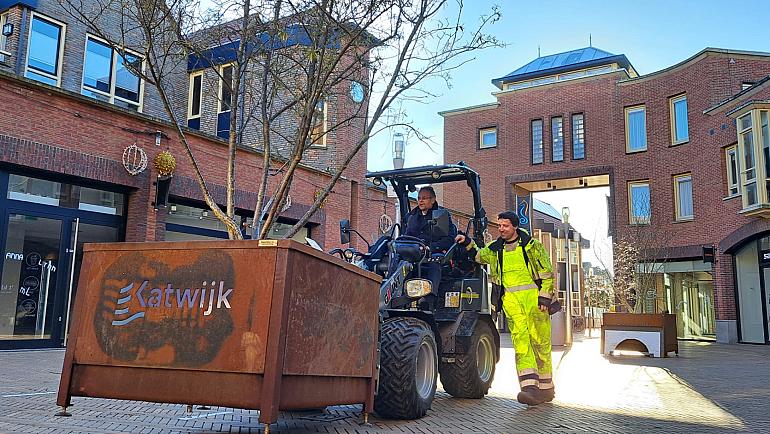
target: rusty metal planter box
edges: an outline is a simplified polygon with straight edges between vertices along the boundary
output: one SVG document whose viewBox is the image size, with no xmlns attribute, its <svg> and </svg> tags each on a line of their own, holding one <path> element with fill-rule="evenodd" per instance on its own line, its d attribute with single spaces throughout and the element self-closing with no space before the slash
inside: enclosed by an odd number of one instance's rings
<svg viewBox="0 0 770 434">
<path fill-rule="evenodd" d="M 363 403 L 365 412 L 372 412 L 375 386 L 379 277 L 292 240 L 222 241 L 86 244 L 69 342 L 66 352 L 57 401 L 59 406 L 68 406 L 71 396 L 81 396 L 187 404 L 201 404 L 260 410 L 259 422 L 272 423 L 278 419 L 278 411 L 331 405 Z"/>
</svg>

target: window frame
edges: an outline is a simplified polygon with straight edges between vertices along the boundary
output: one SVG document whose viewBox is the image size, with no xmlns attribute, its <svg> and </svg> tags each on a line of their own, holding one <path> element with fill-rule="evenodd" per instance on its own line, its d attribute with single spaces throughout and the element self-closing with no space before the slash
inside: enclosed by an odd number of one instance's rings
<svg viewBox="0 0 770 434">
<path fill-rule="evenodd" d="M 733 198 L 741 195 L 741 181 L 740 160 L 738 152 L 737 142 L 736 144 L 729 146 L 725 148 L 725 156 L 727 176 L 727 190 L 728 194 L 726 198 Z M 732 165 L 730 156 L 731 152 L 735 160 L 735 167 Z M 733 178 L 737 179 L 735 183 L 731 182 Z M 734 188 L 735 192 L 732 191 Z"/>
<path fill-rule="evenodd" d="M 228 107 L 227 110 L 222 110 L 223 106 L 224 77 L 224 73 L 225 69 L 229 67 L 232 68 L 231 77 L 230 93 L 231 92 L 230 98 L 232 98 L 232 80 L 234 80 L 235 65 L 234 61 L 226 64 L 220 65 L 218 69 L 219 74 L 218 81 L 218 101 L 217 114 L 225 113 L 232 111 L 232 107 Z M 227 104 L 231 104 L 231 99 Z"/>
<path fill-rule="evenodd" d="M 745 162 L 746 156 L 747 144 L 745 138 L 749 138 L 751 143 L 747 146 L 750 148 L 753 165 L 751 169 L 741 167 L 739 180 L 742 199 L 742 209 L 746 210 L 758 207 L 761 202 L 761 198 L 759 170 L 761 169 L 754 135 L 756 126 L 753 111 L 749 111 L 736 117 L 736 126 L 738 141 L 737 145 L 739 162 L 741 161 Z M 754 185 L 755 203 L 749 203 L 748 193 L 752 184 Z M 750 123 L 748 127 L 743 127 L 742 123 L 743 119 L 748 119 Z M 748 178 L 748 172 L 753 170 L 753 178 Z"/>
<path fill-rule="evenodd" d="M 551 162 L 565 162 L 564 136 L 564 129 L 563 116 L 551 116 L 551 142 L 552 146 L 551 153 Z M 557 160 L 556 157 L 556 140 L 557 138 L 554 133 L 554 122 L 558 120 L 560 126 L 559 130 L 559 135 L 561 150 L 561 159 Z"/>
<path fill-rule="evenodd" d="M 633 153 L 644 152 L 648 150 L 647 130 L 646 115 L 646 104 L 639 104 L 637 105 L 629 106 L 624 108 L 625 129 L 626 149 L 626 153 L 629 154 Z M 644 113 L 644 133 L 645 140 L 644 147 L 639 149 L 631 149 L 630 135 L 629 122 L 629 113 L 640 111 L 641 109 Z"/>
<path fill-rule="evenodd" d="M 37 81 L 33 78 L 27 76 L 30 68 L 29 64 L 30 56 L 30 48 L 33 25 L 35 18 L 45 21 L 60 28 L 60 33 L 57 45 L 56 76 L 32 67 L 32 72 L 56 81 L 55 87 L 61 87 L 61 83 L 63 64 L 64 47 L 66 38 L 66 23 L 57 20 L 35 11 L 31 11 L 29 25 L 29 29 L 27 33 L 25 64 L 24 69 L 24 77 Z"/>
<path fill-rule="evenodd" d="M 479 128 L 478 145 L 478 150 L 487 149 L 492 149 L 497 148 L 498 144 L 498 130 L 497 126 Z M 484 136 L 490 133 L 494 133 L 495 137 L 494 145 L 484 145 Z"/>
<path fill-rule="evenodd" d="M 644 180 L 627 181 L 627 196 L 629 219 L 629 225 L 633 226 L 650 225 L 651 223 L 652 212 L 651 199 L 651 188 L 649 179 L 642 179 Z M 644 218 L 640 218 L 634 214 L 633 197 L 632 190 L 634 186 L 647 186 L 649 202 L 648 204 L 649 214 L 646 219 Z"/>
<path fill-rule="evenodd" d="M 694 201 L 693 180 L 691 171 L 682 174 L 674 175 L 673 178 L 675 213 L 675 220 L 678 222 L 690 221 L 694 220 Z M 692 202 L 692 214 L 686 216 L 681 214 L 681 203 L 680 205 L 681 195 L 679 185 L 681 179 L 689 179 L 690 185 L 690 199 Z"/>
<path fill-rule="evenodd" d="M 571 145 L 571 160 L 582 160 L 586 158 L 586 136 L 585 132 L 586 128 L 585 119 L 585 112 L 580 112 L 578 113 L 572 113 L 570 117 L 571 122 L 570 126 L 571 130 L 571 136 L 572 140 Z M 575 157 L 575 142 L 576 135 L 575 122 L 575 118 L 579 116 L 582 120 L 582 128 L 581 126 L 582 141 L 581 143 L 583 148 L 581 157 Z"/>
<path fill-rule="evenodd" d="M 92 92 L 109 98 L 108 103 L 127 110 L 132 110 L 115 104 L 116 100 L 125 104 L 136 105 L 137 107 L 136 112 L 141 113 L 143 109 L 144 92 L 145 80 L 138 76 L 139 83 L 138 102 L 127 99 L 116 95 L 117 81 L 117 67 L 118 57 L 123 57 L 119 51 L 110 42 L 87 32 L 85 39 L 82 68 L 81 85 L 80 87 L 82 95 L 99 100 L 82 92 Z M 88 86 L 84 83 L 86 66 L 86 57 L 88 53 L 88 46 L 89 38 L 107 46 L 111 51 L 110 78 L 110 93 Z M 141 69 L 144 73 L 145 65 L 145 58 L 137 52 L 123 47 L 122 51 L 141 60 Z"/>
<path fill-rule="evenodd" d="M 187 120 L 195 119 L 199 119 L 201 117 L 203 102 L 203 74 L 204 70 L 194 72 L 189 75 L 188 103 Z M 198 107 L 198 114 L 194 115 L 192 111 L 193 107 L 193 103 L 194 83 L 195 78 L 200 78 L 200 85 Z"/>
<path fill-rule="evenodd" d="M 3 56 L 12 56 L 12 54 L 6 50 L 8 41 L 8 37 L 0 33 L 0 60 L 4 61 Z M 7 11 L 0 13 L 0 30 L 8 21 L 11 14 Z"/>
<path fill-rule="evenodd" d="M 544 127 L 543 118 L 537 118 L 530 121 L 530 148 L 531 156 L 530 160 L 532 165 L 536 165 L 543 164 L 545 160 L 543 129 Z M 540 127 L 540 141 L 539 146 L 541 153 L 539 161 L 535 161 L 534 124 L 539 121 Z"/>
<path fill-rule="evenodd" d="M 323 103 L 323 121 L 321 126 L 322 130 L 320 137 L 320 143 L 313 139 L 313 135 L 317 125 L 313 124 L 311 129 L 309 138 L 311 141 L 310 148 L 315 149 L 327 149 L 328 125 L 328 108 L 329 104 L 327 98 L 321 97 L 323 98 L 319 98 L 318 103 Z M 314 107 L 314 115 L 318 110 Z"/>
<path fill-rule="evenodd" d="M 674 146 L 684 144 L 689 142 L 689 107 L 686 93 L 682 93 L 680 94 L 669 98 L 670 132 L 671 145 Z M 679 140 L 676 137 L 677 133 L 676 128 L 676 119 L 675 104 L 681 101 L 684 101 L 686 110 L 685 118 L 686 128 L 686 138 Z"/>
</svg>

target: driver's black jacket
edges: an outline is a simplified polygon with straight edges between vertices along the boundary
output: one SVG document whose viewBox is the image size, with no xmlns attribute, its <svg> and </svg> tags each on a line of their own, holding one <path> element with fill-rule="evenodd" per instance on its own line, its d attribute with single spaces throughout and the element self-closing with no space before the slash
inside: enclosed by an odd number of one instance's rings
<svg viewBox="0 0 770 434">
<path fill-rule="evenodd" d="M 447 251 L 452 245 L 457 234 L 457 229 L 449 216 L 450 227 L 449 234 L 446 236 L 433 239 L 431 232 L 431 226 L 429 223 L 432 217 L 432 211 L 440 208 L 436 202 L 426 216 L 420 212 L 419 207 L 416 207 L 408 213 L 406 227 L 403 235 L 411 236 L 421 239 L 424 243 L 430 247 L 432 253 L 442 253 Z"/>
</svg>

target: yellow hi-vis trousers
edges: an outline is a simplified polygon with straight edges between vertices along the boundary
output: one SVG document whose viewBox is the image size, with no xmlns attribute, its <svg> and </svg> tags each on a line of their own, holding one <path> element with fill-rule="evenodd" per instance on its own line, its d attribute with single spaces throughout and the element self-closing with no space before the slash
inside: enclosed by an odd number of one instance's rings
<svg viewBox="0 0 770 434">
<path fill-rule="evenodd" d="M 534 288 L 511 292 L 506 291 L 503 298 L 503 310 L 507 319 L 515 352 L 515 358 L 520 387 L 533 386 L 543 389 L 553 389 L 552 366 L 551 326 L 549 314 L 538 309 L 538 289 Z"/>
</svg>

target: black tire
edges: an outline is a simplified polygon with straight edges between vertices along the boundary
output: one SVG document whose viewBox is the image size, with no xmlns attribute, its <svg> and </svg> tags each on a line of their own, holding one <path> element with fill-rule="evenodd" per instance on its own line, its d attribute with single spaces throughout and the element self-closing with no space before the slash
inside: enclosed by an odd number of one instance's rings
<svg viewBox="0 0 770 434">
<path fill-rule="evenodd" d="M 437 348 L 433 332 L 423 320 L 405 317 L 386 320 L 383 324 L 381 332 L 381 347 L 379 381 L 377 394 L 375 398 L 375 411 L 380 417 L 388 419 L 416 419 L 424 416 L 430 408 L 436 392 L 438 364 Z"/>
<path fill-rule="evenodd" d="M 469 354 L 455 355 L 454 362 L 441 362 L 440 369 L 441 381 L 445 391 L 454 397 L 478 399 L 483 398 L 487 393 L 494 379 L 495 367 L 497 360 L 496 341 L 489 326 L 486 322 L 479 320 L 472 336 Z"/>
</svg>

